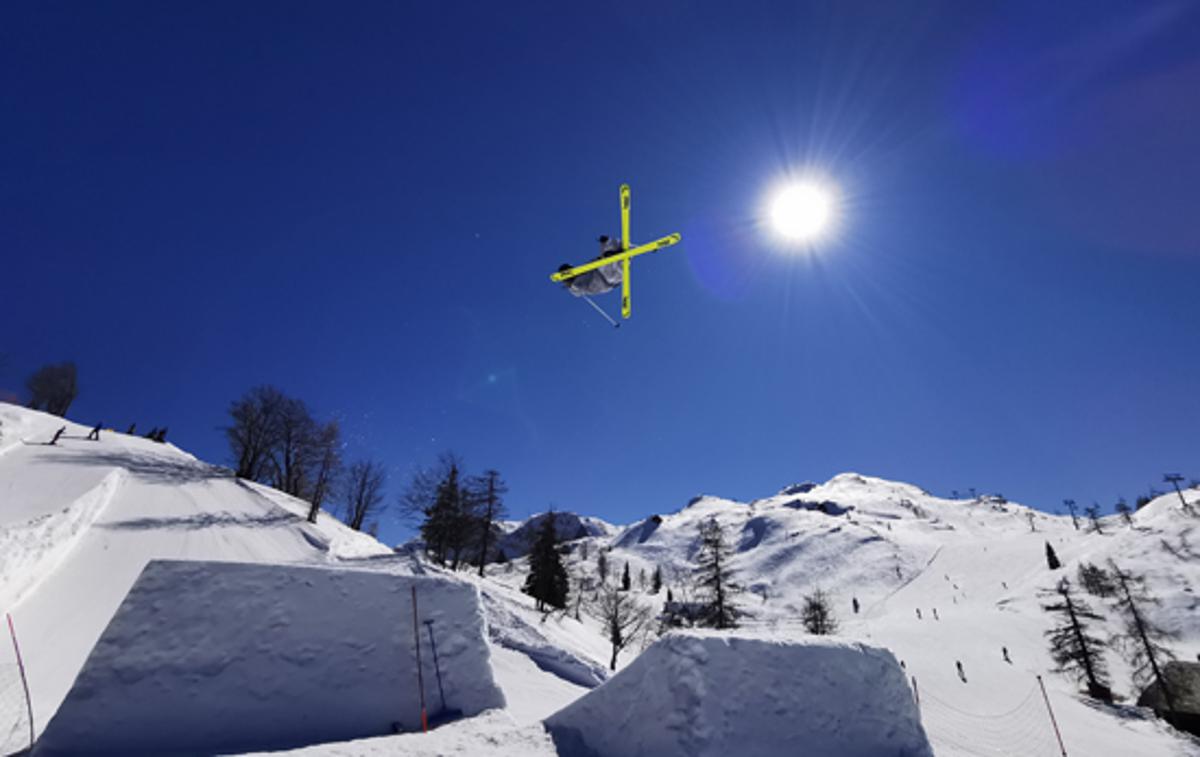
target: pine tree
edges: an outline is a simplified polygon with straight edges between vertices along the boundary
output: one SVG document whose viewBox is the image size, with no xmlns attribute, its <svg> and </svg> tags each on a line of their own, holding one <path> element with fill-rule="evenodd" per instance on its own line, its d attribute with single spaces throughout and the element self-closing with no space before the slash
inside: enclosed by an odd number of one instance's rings
<svg viewBox="0 0 1200 757">
<path fill-rule="evenodd" d="M 631 580 L 629 566 L 628 562 L 625 562 L 622 578 L 621 587 L 623 591 L 629 591 L 631 587 Z"/>
<path fill-rule="evenodd" d="M 1098 534 L 1103 534 L 1100 518 L 1100 509 L 1098 504 L 1094 503 L 1085 509 L 1085 513 L 1089 518 L 1091 527 L 1090 530 Z"/>
<path fill-rule="evenodd" d="M 1048 541 L 1045 544 L 1046 557 L 1048 564 L 1050 570 L 1056 570 L 1060 568 L 1061 564 L 1053 548 Z"/>
<path fill-rule="evenodd" d="M 702 625 L 723 629 L 736 627 L 737 612 L 731 601 L 731 595 L 736 589 L 730 578 L 729 562 L 731 557 L 731 550 L 725 540 L 723 531 L 716 519 L 710 519 L 700 525 L 700 545 L 698 556 L 697 583 L 703 595 L 703 603 L 699 610 L 699 621 Z"/>
<path fill-rule="evenodd" d="M 608 562 L 606 552 L 602 549 L 598 552 L 597 563 L 597 569 L 601 584 L 606 583 L 608 572 Z"/>
<path fill-rule="evenodd" d="M 1157 683 L 1162 692 L 1172 719 L 1176 718 L 1176 707 L 1175 696 L 1162 673 L 1160 662 L 1174 659 L 1175 655 L 1162 643 L 1165 639 L 1173 638 L 1171 634 L 1157 625 L 1144 613 L 1143 606 L 1158 602 L 1146 592 L 1143 578 L 1121 570 L 1110 560 L 1110 572 L 1116 582 L 1117 596 L 1114 606 L 1124 622 L 1124 630 L 1114 635 L 1112 641 L 1122 652 L 1133 670 L 1133 678 L 1136 686 L 1143 687 L 1152 682 Z"/>
<path fill-rule="evenodd" d="M 424 518 L 420 532 L 430 556 L 440 565 L 445 565 L 451 555 L 454 531 L 461 526 L 462 490 L 459 480 L 459 466 L 457 460 L 446 460 L 446 470 L 441 480 L 436 483 L 432 501 L 426 505 L 423 512 Z"/>
<path fill-rule="evenodd" d="M 662 579 L 661 568 L 660 566 L 656 566 L 651 578 L 651 594 L 658 594 L 662 587 Z"/>
<path fill-rule="evenodd" d="M 1116 592 L 1116 586 L 1113 577 L 1101 567 L 1085 562 L 1081 562 L 1078 569 L 1079 580 L 1085 591 L 1094 596 L 1105 598 L 1113 596 Z"/>
<path fill-rule="evenodd" d="M 832 605 L 828 594 L 820 588 L 811 594 L 804 597 L 804 605 L 802 611 L 802 622 L 809 633 L 815 635 L 829 635 L 837 632 L 838 624 L 833 614 Z"/>
<path fill-rule="evenodd" d="M 565 608 L 569 589 L 569 580 L 559 551 L 554 512 L 550 511 L 543 519 L 529 557 L 530 572 L 526 579 L 523 590 L 537 600 L 537 609 L 542 612 L 548 607 L 559 609 Z"/>
<path fill-rule="evenodd" d="M 1053 593 L 1058 595 L 1050 604 L 1043 605 L 1044 610 L 1062 615 L 1062 622 L 1045 633 L 1050 639 L 1050 652 L 1059 672 L 1067 672 L 1080 681 L 1086 681 L 1089 694 L 1103 701 L 1112 702 L 1112 695 L 1108 685 L 1106 665 L 1102 655 L 1103 643 L 1089 633 L 1087 621 L 1102 621 L 1102 617 L 1094 612 L 1085 602 L 1073 596 L 1068 579 L 1062 578 Z"/>
</svg>

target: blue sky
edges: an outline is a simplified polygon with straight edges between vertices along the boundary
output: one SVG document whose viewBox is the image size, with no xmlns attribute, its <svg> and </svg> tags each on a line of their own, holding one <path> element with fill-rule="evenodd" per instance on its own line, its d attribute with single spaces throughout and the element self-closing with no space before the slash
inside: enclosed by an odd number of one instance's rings
<svg viewBox="0 0 1200 757">
<path fill-rule="evenodd" d="M 447 449 L 506 474 L 516 515 L 556 506 L 623 521 L 677 508 L 698 492 L 753 499 L 791 482 L 854 471 L 911 481 L 941 494 L 973 486 L 1051 510 L 1065 497 L 1110 507 L 1118 495 L 1134 498 L 1169 470 L 1200 477 L 1200 327 L 1195 286 L 1200 280 L 1200 99 L 1200 8 L 1180 3 L 1054 3 L 680 3 L 18 3 L 0 12 L 0 392 L 19 393 L 24 376 L 43 362 L 75 359 L 83 388 L 71 414 L 80 421 L 169 426 L 174 441 L 208 459 L 226 459 L 221 427 L 227 403 L 253 384 L 274 383 L 345 425 L 349 454 L 386 461 L 394 497 L 411 469 Z M 560 263 L 591 257 L 596 234 L 617 232 L 617 185 L 632 183 L 634 241 L 682 231 L 682 245 L 634 264 L 634 318 L 617 331 L 546 279 Z M 768 191 L 786 177 L 815 174 L 838 187 L 838 233 L 799 253 L 780 247 L 762 221 Z"/>
</svg>

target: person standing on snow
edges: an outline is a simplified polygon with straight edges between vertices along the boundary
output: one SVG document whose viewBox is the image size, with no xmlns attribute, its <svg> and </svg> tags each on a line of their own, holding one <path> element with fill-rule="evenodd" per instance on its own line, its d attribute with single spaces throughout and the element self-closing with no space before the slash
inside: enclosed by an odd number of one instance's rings
<svg viewBox="0 0 1200 757">
<path fill-rule="evenodd" d="M 565 280 L 564 285 L 576 297 L 607 293 L 622 283 L 622 264 L 618 261 Z M 602 235 L 598 239 L 600 246 L 600 254 L 595 260 L 600 260 L 620 253 L 623 250 L 621 240 Z M 559 268 L 559 272 L 569 270 L 575 266 L 565 263 Z"/>
</svg>

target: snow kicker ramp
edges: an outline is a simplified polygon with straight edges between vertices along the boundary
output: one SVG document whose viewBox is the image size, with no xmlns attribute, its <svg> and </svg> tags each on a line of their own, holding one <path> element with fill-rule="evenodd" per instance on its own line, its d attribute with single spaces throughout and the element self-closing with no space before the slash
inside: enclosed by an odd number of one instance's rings
<svg viewBox="0 0 1200 757">
<path fill-rule="evenodd" d="M 309 567 L 185 561 L 153 561 L 147 565 L 95 646 L 62 705 L 39 740 L 34 754 L 204 754 L 285 748 L 421 729 L 412 597 L 416 588 L 421 661 L 430 718 L 445 710 L 469 716 L 506 703 L 492 676 L 483 617 L 476 587 L 447 579 Z"/>
<path fill-rule="evenodd" d="M 544 721 L 562 757 L 715 757 L 735 754 L 744 757 L 802 754 L 811 757 L 933 757 L 903 673 L 890 651 L 860 644 L 812 639 L 801 642 L 688 632 L 671 634 L 655 643 L 612 679 Z"/>
</svg>

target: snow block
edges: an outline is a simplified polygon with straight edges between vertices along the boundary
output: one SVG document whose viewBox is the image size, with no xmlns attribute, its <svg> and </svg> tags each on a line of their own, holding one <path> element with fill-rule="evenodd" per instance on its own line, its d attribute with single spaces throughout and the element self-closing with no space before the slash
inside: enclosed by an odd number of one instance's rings
<svg viewBox="0 0 1200 757">
<path fill-rule="evenodd" d="M 888 649 L 815 638 L 801 642 L 683 631 L 660 639 L 609 681 L 543 721 L 564 757 L 696 757 L 734 755 L 749 757 L 788 754 L 839 757 L 933 757 L 902 669 Z"/>
<path fill-rule="evenodd" d="M 416 586 L 425 702 L 431 719 L 443 711 L 437 670 L 447 712 L 458 710 L 466 717 L 506 703 L 493 678 L 478 590 L 472 585 L 441 578 L 307 567 L 208 562 L 150 561 L 91 652 L 68 695 L 39 740 L 33 754 L 204 754 L 285 748 L 421 729 L 411 591 Z"/>
</svg>

